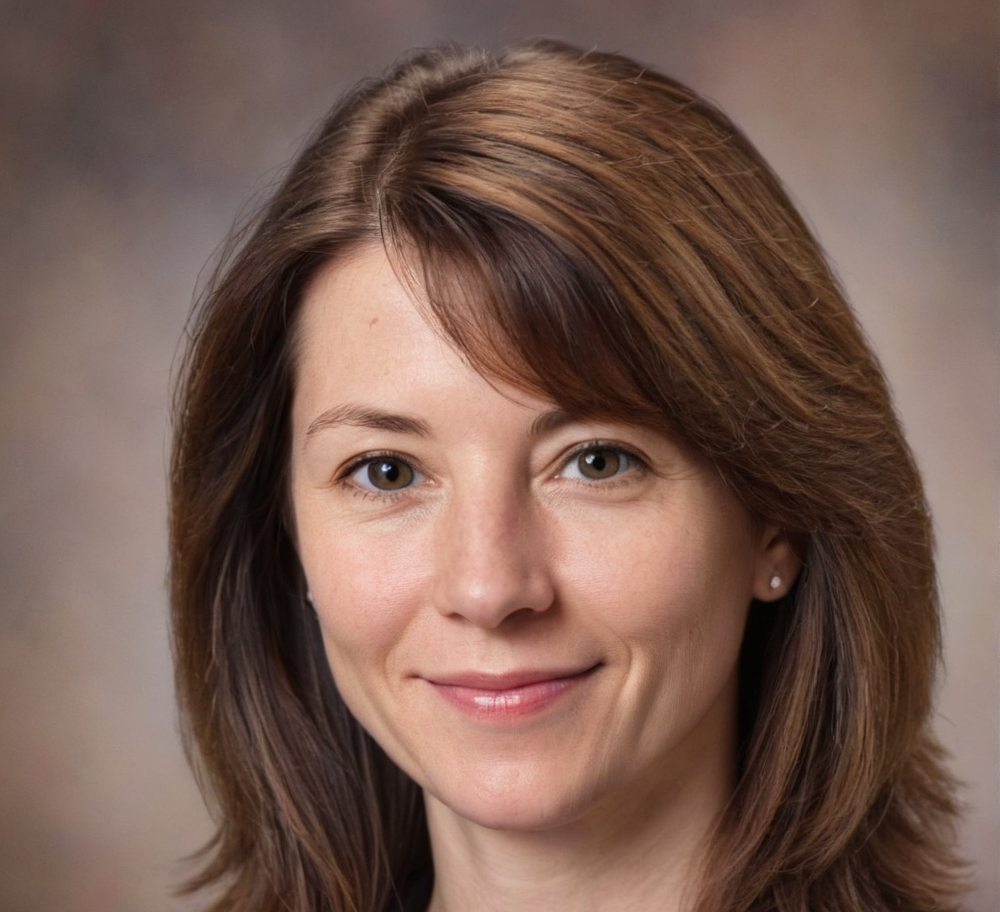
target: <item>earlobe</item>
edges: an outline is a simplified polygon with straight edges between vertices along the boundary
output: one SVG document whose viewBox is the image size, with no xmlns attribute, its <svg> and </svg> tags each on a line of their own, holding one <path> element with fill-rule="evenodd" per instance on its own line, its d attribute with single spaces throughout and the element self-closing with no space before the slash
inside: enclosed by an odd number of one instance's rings
<svg viewBox="0 0 1000 912">
<path fill-rule="evenodd" d="M 761 536 L 753 584 L 753 595 L 756 600 L 768 602 L 783 598 L 791 590 L 801 567 L 801 558 L 790 536 L 781 528 L 769 525 L 765 527 Z"/>
</svg>

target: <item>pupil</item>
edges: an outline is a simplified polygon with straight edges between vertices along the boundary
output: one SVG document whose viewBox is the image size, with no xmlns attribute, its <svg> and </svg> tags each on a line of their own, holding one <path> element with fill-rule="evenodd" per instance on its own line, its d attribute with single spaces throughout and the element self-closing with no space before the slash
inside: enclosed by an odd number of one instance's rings
<svg viewBox="0 0 1000 912">
<path fill-rule="evenodd" d="M 400 474 L 399 467 L 392 463 L 386 462 L 380 464 L 379 468 L 382 475 L 385 480 L 391 483 L 397 482 Z"/>
</svg>

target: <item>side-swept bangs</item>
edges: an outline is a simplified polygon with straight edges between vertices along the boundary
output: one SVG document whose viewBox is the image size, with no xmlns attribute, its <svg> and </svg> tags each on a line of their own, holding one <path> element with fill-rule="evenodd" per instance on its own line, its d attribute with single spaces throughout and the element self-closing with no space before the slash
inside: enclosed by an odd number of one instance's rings
<svg viewBox="0 0 1000 912">
<path fill-rule="evenodd" d="M 666 429 L 669 419 L 652 396 L 643 368 L 651 352 L 638 357 L 636 349 L 647 349 L 633 318 L 603 274 L 573 246 L 509 212 L 464 199 L 451 208 L 408 206 L 405 226 L 393 225 L 394 236 L 402 231 L 405 241 L 392 241 L 387 248 L 431 320 L 484 377 L 545 397 L 566 411 L 582 417 L 607 417 Z"/>
</svg>

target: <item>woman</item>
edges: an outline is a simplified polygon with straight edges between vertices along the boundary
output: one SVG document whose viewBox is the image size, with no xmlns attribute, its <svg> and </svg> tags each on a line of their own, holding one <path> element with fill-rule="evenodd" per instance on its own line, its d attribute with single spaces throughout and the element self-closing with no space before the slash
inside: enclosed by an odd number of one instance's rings
<svg viewBox="0 0 1000 912">
<path fill-rule="evenodd" d="M 882 375 L 814 240 L 763 160 L 724 116 L 688 89 L 626 59 L 538 41 L 491 54 L 451 48 L 418 54 L 350 94 L 331 114 L 210 287 L 194 331 L 179 395 L 172 481 L 172 589 L 179 692 L 193 750 L 220 823 L 197 887 L 223 884 L 213 910 L 541 909 L 730 910 L 956 909 L 957 864 L 950 850 L 955 804 L 928 723 L 939 636 L 930 530 L 919 479 L 896 421 Z"/>
</svg>

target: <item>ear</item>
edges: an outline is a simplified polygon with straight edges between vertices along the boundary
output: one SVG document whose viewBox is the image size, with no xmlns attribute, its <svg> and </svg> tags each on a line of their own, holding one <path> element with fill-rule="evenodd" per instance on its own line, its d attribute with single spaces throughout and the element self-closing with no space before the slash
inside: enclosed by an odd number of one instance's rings
<svg viewBox="0 0 1000 912">
<path fill-rule="evenodd" d="M 753 581 L 753 595 L 756 600 L 767 602 L 774 601 L 786 595 L 793 585 L 801 568 L 802 562 L 797 548 L 792 538 L 785 530 L 773 525 L 766 525 L 760 535 Z"/>
</svg>

